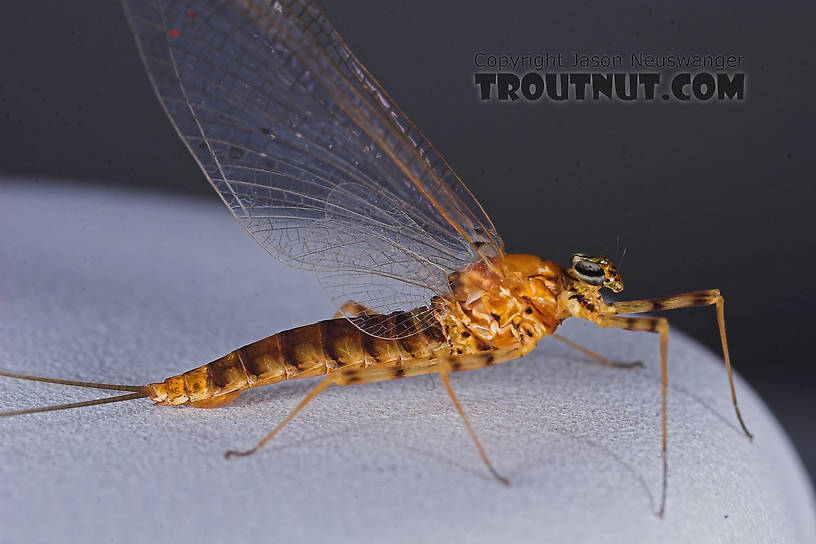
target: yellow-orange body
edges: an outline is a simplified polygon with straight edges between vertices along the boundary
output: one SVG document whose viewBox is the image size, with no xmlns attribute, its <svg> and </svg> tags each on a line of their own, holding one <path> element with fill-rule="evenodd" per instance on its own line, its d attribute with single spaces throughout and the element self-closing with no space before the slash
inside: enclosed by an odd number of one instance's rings
<svg viewBox="0 0 816 544">
<path fill-rule="evenodd" d="M 355 383 L 354 374 L 350 369 L 380 366 L 393 368 L 392 378 L 421 374 L 424 367 L 413 363 L 451 355 L 470 354 L 519 346 L 518 355 L 523 355 L 532 350 L 541 338 L 554 332 L 562 319 L 568 316 L 561 296 L 565 280 L 560 266 L 531 255 L 505 255 L 489 262 L 479 261 L 448 277 L 452 293 L 447 297 L 435 297 L 432 303 L 438 323 L 399 339 L 376 338 L 361 331 L 346 318 L 331 319 L 281 332 L 238 349 L 206 365 L 146 386 L 149 397 L 156 402 L 167 405 L 190 404 L 197 407 L 215 407 L 234 400 L 243 389 L 276 383 L 288 379 L 317 376 L 345 369 L 340 385 Z M 409 312 L 397 312 L 378 318 L 416 329 L 416 316 L 425 309 L 420 308 Z"/>
<path fill-rule="evenodd" d="M 437 372 L 489 470 L 502 484 L 510 483 L 493 468 L 451 387 L 448 373 L 485 367 L 527 354 L 545 336 L 551 335 L 608 366 L 631 368 L 641 364 L 613 362 L 554 333 L 562 321 L 570 316 L 584 319 L 603 327 L 658 333 L 660 338 L 663 452 L 667 446 L 667 358 L 668 324 L 664 317 L 627 317 L 620 315 L 695 306 L 715 306 L 734 410 L 744 433 L 751 438 L 739 412 L 725 333 L 723 296 L 715 289 L 651 299 L 605 303 L 600 292 L 603 287 L 619 293 L 624 287 L 620 276 L 609 258 L 575 254 L 567 268 L 531 255 L 506 255 L 473 263 L 447 277 L 451 291 L 445 296 L 434 296 L 430 306 L 380 316 L 355 303 L 343 305 L 347 315 L 365 314 L 365 324 L 377 331 L 406 331 L 400 338 L 381 338 L 364 333 L 347 318 L 336 318 L 285 331 L 235 350 L 218 360 L 157 383 L 140 386 L 104 384 L 36 377 L 0 371 L 0 376 L 132 392 L 126 395 L 62 405 L 2 412 L 0 417 L 108 403 L 147 397 L 162 405 L 189 405 L 202 408 L 216 407 L 234 400 L 243 390 L 289 379 L 326 375 L 288 416 L 253 448 L 245 451 L 229 451 L 226 455 L 249 455 L 263 446 L 305 406 L 331 384 L 342 385 L 373 382 Z M 659 513 L 665 509 L 667 462 L 663 456 L 663 485 Z M 429 326 L 419 326 L 431 311 L 436 320 Z"/>
<path fill-rule="evenodd" d="M 276 383 L 283 380 L 321 375 L 343 368 L 363 368 L 375 365 L 396 365 L 413 360 L 431 359 L 450 352 L 439 326 L 434 326 L 397 340 L 377 338 L 363 333 L 346 318 L 336 318 L 284 331 L 237 349 L 208 364 L 148 386 L 151 400 L 170 405 L 189 404 L 201 407 L 217 406 L 233 400 L 241 390 Z M 413 312 L 396 312 L 381 319 L 408 321 L 414 319 Z"/>
</svg>

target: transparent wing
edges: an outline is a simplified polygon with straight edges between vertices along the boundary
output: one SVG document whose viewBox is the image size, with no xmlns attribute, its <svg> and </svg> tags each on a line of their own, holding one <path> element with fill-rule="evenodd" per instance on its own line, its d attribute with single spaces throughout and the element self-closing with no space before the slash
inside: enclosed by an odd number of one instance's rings
<svg viewBox="0 0 816 544">
<path fill-rule="evenodd" d="M 482 208 L 433 147 L 410 122 L 351 53 L 319 9 L 307 2 L 124 0 L 142 57 L 154 86 L 173 123 L 229 209 L 264 249 L 285 263 L 315 271 L 325 291 L 338 306 L 351 300 L 382 314 L 427 305 L 431 296 L 448 294 L 447 274 L 476 260 L 501 254 L 504 245 Z M 362 330 L 383 337 L 399 337 L 404 331 L 382 330 L 382 320 L 366 320 L 364 316 L 353 320 Z"/>
</svg>

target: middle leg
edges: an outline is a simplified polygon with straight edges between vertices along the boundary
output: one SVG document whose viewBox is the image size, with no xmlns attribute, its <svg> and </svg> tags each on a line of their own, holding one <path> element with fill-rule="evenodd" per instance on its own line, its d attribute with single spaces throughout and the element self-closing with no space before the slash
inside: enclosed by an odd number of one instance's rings
<svg viewBox="0 0 816 544">
<path fill-rule="evenodd" d="M 662 490 L 658 516 L 662 517 L 665 510 L 665 506 L 667 490 L 667 472 L 668 468 L 667 459 L 667 355 L 668 333 L 668 323 L 665 318 L 635 317 L 630 318 L 617 316 L 602 315 L 597 323 L 600 326 L 635 331 L 654 332 L 660 334 L 661 374 L 661 410 L 663 467 Z"/>
<path fill-rule="evenodd" d="M 557 333 L 552 333 L 550 336 L 571 347 L 589 356 L 605 366 L 628 369 L 638 367 L 643 367 L 643 363 L 639 361 L 629 362 L 620 362 L 612 361 L 577 343 L 568 339 Z"/>
<path fill-rule="evenodd" d="M 490 461 L 482 445 L 456 395 L 450 382 L 447 370 L 439 368 L 438 373 L 449 395 L 454 406 L 462 420 L 482 459 L 490 472 L 499 482 L 508 487 L 511 485 L 509 480 L 497 472 Z"/>
<path fill-rule="evenodd" d="M 299 404 L 270 432 L 254 447 L 245 451 L 229 450 L 224 457 L 251 455 L 260 449 L 269 441 L 307 405 L 332 384 L 341 386 L 375 382 L 436 372 L 440 373 L 457 411 L 462 418 L 482 458 L 493 476 L 503 484 L 508 485 L 508 480 L 500 475 L 493 467 L 451 387 L 447 375 L 450 371 L 470 370 L 493 365 L 519 356 L 518 347 L 513 347 L 500 350 L 444 357 L 438 359 L 402 361 L 400 365 L 382 365 L 366 367 L 343 368 L 329 374 L 319 382 Z"/>
</svg>

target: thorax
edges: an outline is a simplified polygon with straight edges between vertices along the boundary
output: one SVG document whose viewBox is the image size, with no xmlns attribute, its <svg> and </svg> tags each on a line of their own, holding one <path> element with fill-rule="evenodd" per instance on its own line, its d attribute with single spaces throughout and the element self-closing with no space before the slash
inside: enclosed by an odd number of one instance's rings
<svg viewBox="0 0 816 544">
<path fill-rule="evenodd" d="M 521 345 L 523 354 L 533 349 L 539 340 L 555 331 L 563 318 L 559 306 L 559 296 L 563 290 L 562 271 L 557 264 L 528 255 L 506 255 L 489 263 L 477 262 L 462 270 L 449 276 L 451 296 L 434 300 L 437 314 L 453 353 L 468 353 Z"/>
</svg>

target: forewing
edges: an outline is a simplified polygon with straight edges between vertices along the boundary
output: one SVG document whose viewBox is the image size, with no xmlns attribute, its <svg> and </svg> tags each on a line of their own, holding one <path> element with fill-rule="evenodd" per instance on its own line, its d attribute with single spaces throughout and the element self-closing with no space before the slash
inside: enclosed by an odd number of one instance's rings
<svg viewBox="0 0 816 544">
<path fill-rule="evenodd" d="M 230 2 L 195 2 L 148 0 L 124 1 L 144 61 L 160 99 L 178 131 L 229 209 L 265 249 L 287 264 L 316 271 L 324 289 L 338 306 L 350 300 L 381 313 L 427 305 L 431 296 L 448 293 L 447 274 L 481 258 L 494 256 L 502 252 L 502 243 L 481 207 L 436 151 L 399 110 L 354 57 L 319 10 L 308 3 L 237 0 Z M 382 337 L 398 337 L 401 331 L 374 330 L 363 317 L 354 321 L 362 329 Z"/>
</svg>

